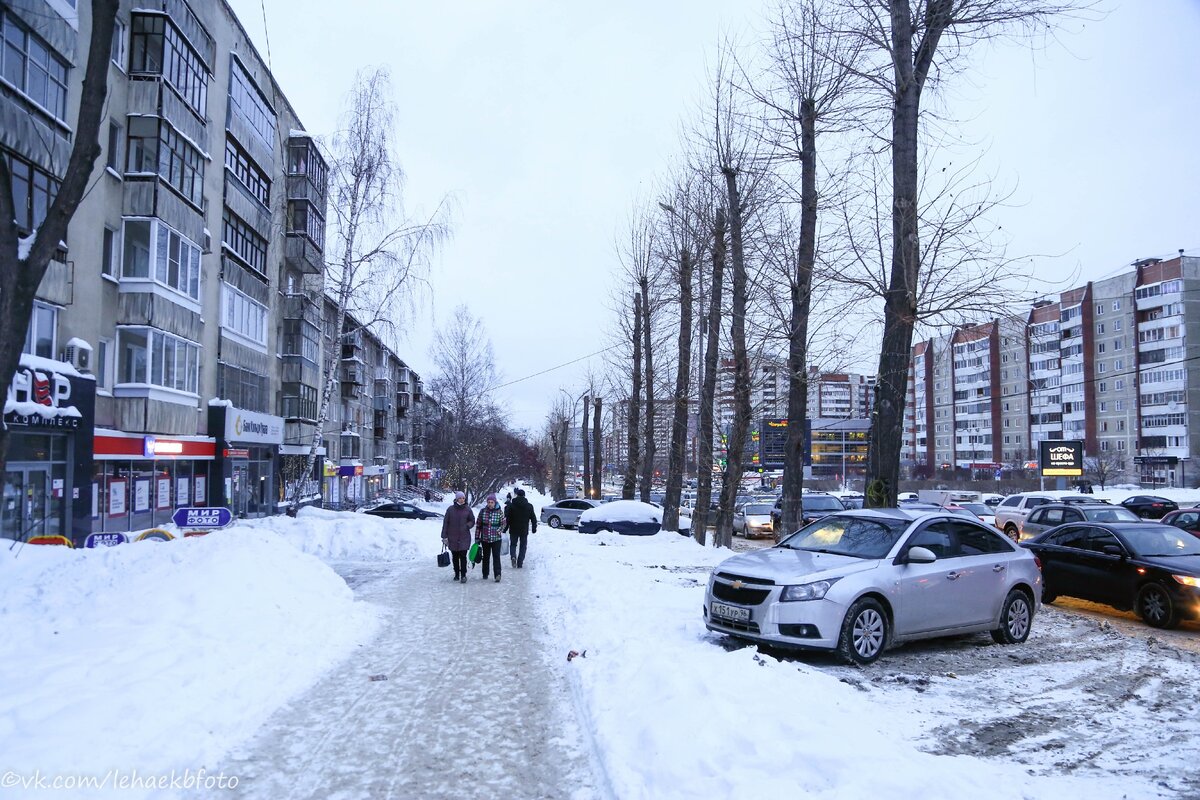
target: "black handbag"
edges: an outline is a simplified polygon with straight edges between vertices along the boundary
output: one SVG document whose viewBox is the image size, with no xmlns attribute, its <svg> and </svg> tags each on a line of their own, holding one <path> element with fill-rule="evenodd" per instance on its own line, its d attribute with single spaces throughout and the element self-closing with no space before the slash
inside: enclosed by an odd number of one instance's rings
<svg viewBox="0 0 1200 800">
<path fill-rule="evenodd" d="M 445 567 L 450 566 L 451 560 L 451 556 L 444 546 L 442 552 L 437 555 L 437 563 L 439 567 Z"/>
</svg>

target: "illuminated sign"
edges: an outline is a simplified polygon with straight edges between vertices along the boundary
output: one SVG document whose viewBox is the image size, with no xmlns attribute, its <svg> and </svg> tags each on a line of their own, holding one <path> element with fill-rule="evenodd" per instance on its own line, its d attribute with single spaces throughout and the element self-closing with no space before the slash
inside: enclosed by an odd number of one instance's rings
<svg viewBox="0 0 1200 800">
<path fill-rule="evenodd" d="M 1045 476 L 1062 476 L 1077 477 L 1083 474 L 1084 447 L 1082 441 L 1060 440 L 1045 440 L 1040 443 L 1039 453 L 1040 457 L 1041 474 Z"/>
</svg>

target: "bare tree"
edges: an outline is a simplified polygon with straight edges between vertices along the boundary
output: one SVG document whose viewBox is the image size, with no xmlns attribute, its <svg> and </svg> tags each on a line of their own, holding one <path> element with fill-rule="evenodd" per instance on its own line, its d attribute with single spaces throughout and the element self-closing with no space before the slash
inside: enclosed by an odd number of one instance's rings
<svg viewBox="0 0 1200 800">
<path fill-rule="evenodd" d="M 112 37 L 118 5 L 117 0 L 92 0 L 91 5 L 91 30 L 78 110 L 74 124 L 74 138 L 61 183 L 39 226 L 23 238 L 18 224 L 8 159 L 0 157 L 0 397 L 7 397 L 19 363 L 38 288 L 62 241 L 66 240 L 68 226 L 83 197 L 101 149 L 98 136 L 106 102 Z M 11 431 L 0 420 L 0 475 L 4 474 Z"/>
<path fill-rule="evenodd" d="M 643 318 L 641 306 L 642 300 L 640 293 L 634 291 L 633 296 L 633 328 L 632 332 L 633 352 L 631 387 L 627 408 L 626 418 L 628 431 L 627 460 L 622 495 L 623 499 L 633 499 L 640 465 L 640 420 L 642 393 L 642 324 Z"/>
<path fill-rule="evenodd" d="M 702 545 L 706 544 L 708 521 L 711 501 L 714 446 L 713 434 L 717 368 L 719 359 L 721 310 L 723 305 L 723 290 L 725 269 L 727 258 L 727 226 L 725 209 L 719 206 L 715 212 L 711 245 L 711 276 L 709 286 L 709 305 L 706 318 L 704 369 L 698 413 L 698 466 L 697 497 L 691 523 L 693 538 Z"/>
<path fill-rule="evenodd" d="M 831 14 L 829 5 L 816 0 L 799 0 L 793 4 L 780 6 L 772 26 L 768 67 L 760 89 L 751 88 L 753 96 L 766 107 L 772 148 L 777 157 L 800 167 L 800 219 L 798 239 L 787 282 L 790 294 L 790 312 L 786 333 L 788 348 L 788 425 L 781 509 L 782 530 L 791 531 L 800 527 L 804 461 L 804 421 L 807 417 L 809 320 L 812 308 L 813 277 L 817 259 L 817 229 L 819 204 L 817 142 L 819 134 L 838 134 L 850 128 L 856 115 L 855 100 L 860 93 L 860 82 L 856 74 L 844 65 L 856 62 L 860 41 L 838 36 L 823 15 Z"/>
<path fill-rule="evenodd" d="M 1106 489 L 1107 485 L 1116 481 L 1125 475 L 1127 467 L 1124 451 L 1110 450 L 1100 450 L 1094 455 L 1085 459 L 1086 474 L 1097 482 L 1102 490 Z"/>
<path fill-rule="evenodd" d="M 589 441 L 589 396 L 585 394 L 581 399 L 582 405 L 582 419 L 580 429 L 580 434 L 582 449 L 582 473 L 584 493 L 584 498 L 592 498 L 592 478 L 590 461 L 591 457 L 591 449 Z"/>
<path fill-rule="evenodd" d="M 389 75 L 384 67 L 359 73 L 347 99 L 342 128 L 333 139 L 330 157 L 330 194 L 336 256 L 326 265 L 326 291 L 337 307 L 332 339 L 326 343 L 324 370 L 325 384 L 313 436 L 302 475 L 312 474 L 338 384 L 343 341 L 365 327 L 379 329 L 392 340 L 398 303 L 410 296 L 415 282 L 423 279 L 432 255 L 449 234 L 449 203 L 444 200 L 424 222 L 414 222 L 406 216 L 402 201 L 403 175 L 394 157 L 395 109 Z M 302 500 L 301 480 L 290 483 L 289 512 L 294 514 Z"/>
<path fill-rule="evenodd" d="M 498 416 L 499 412 L 492 400 L 492 388 L 499 383 L 492 344 L 482 320 L 476 318 L 465 305 L 460 304 L 454 310 L 449 321 L 435 332 L 430 355 L 437 371 L 430 381 L 430 390 L 449 411 L 455 426 L 460 429 L 475 427 Z"/>
<path fill-rule="evenodd" d="M 592 448 L 593 456 L 592 467 L 593 471 L 592 484 L 597 500 L 602 497 L 602 467 L 603 463 L 602 452 L 601 422 L 602 416 L 602 399 L 597 396 L 593 396 L 594 413 L 593 418 Z"/>
<path fill-rule="evenodd" d="M 884 302 L 883 328 L 867 474 L 866 501 L 872 506 L 895 506 L 898 482 L 907 373 L 914 328 L 919 312 L 917 290 L 921 280 L 922 256 L 920 240 L 921 188 L 919 151 L 922 95 L 931 75 L 953 75 L 958 69 L 957 61 L 977 43 L 1011 33 L 1033 33 L 1047 30 L 1054 16 L 1079 7 L 1079 2 L 1048 0 L 847 0 L 846 5 L 856 21 L 840 33 L 859 39 L 878 56 L 868 62 L 871 66 L 847 65 L 874 84 L 890 102 L 891 204 L 890 268 Z"/>
</svg>

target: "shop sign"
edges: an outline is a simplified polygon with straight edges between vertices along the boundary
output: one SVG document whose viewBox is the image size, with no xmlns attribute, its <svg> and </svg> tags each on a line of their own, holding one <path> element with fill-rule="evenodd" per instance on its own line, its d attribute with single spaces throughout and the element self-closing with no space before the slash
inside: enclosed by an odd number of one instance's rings
<svg viewBox="0 0 1200 800">
<path fill-rule="evenodd" d="M 148 530 L 142 533 L 137 537 L 136 541 L 160 541 L 165 542 L 173 540 L 175 537 L 169 532 L 165 530 L 156 528 Z"/>
<path fill-rule="evenodd" d="M 226 448 L 223 455 L 227 458 L 232 458 L 249 459 L 249 450 L 242 448 Z"/>
<path fill-rule="evenodd" d="M 117 532 L 96 532 L 88 535 L 85 541 L 85 548 L 108 547 L 128 543 L 129 539 L 125 533 Z"/>
<path fill-rule="evenodd" d="M 1047 476 L 1067 476 L 1076 477 L 1081 476 L 1083 472 L 1084 450 L 1082 441 L 1074 440 L 1045 440 L 1040 443 L 1039 457 L 1042 475 Z"/>
<path fill-rule="evenodd" d="M 225 440 L 231 442 L 244 442 L 282 445 L 284 424 L 282 417 L 228 407 L 225 416 Z"/>
<path fill-rule="evenodd" d="M 432 478 L 432 471 L 418 471 L 417 476 L 418 480 L 427 480 Z"/>
<path fill-rule="evenodd" d="M 364 466 L 360 464 L 358 465 L 346 465 L 338 467 L 338 477 L 350 477 L 363 476 Z"/>
<path fill-rule="evenodd" d="M 75 429 L 79 427 L 82 415 L 75 406 L 69 404 L 72 392 L 71 382 L 67 376 L 47 369 L 38 369 L 22 364 L 13 375 L 4 408 L 5 423 L 30 427 Z"/>
<path fill-rule="evenodd" d="M 176 510 L 171 518 L 175 524 L 182 528 L 202 528 L 207 529 L 224 527 L 230 524 L 232 520 L 232 514 L 229 508 L 223 507 L 184 507 Z"/>
</svg>

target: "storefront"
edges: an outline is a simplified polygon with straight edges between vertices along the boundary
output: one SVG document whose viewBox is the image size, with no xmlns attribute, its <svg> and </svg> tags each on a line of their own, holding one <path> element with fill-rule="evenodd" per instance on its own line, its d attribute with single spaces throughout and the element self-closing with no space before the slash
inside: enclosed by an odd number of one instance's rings
<svg viewBox="0 0 1200 800">
<path fill-rule="evenodd" d="M 311 473 L 305 473 L 311 446 L 282 444 L 279 448 L 280 455 L 277 473 L 277 513 L 284 513 L 290 504 L 293 495 L 299 494 L 299 505 L 322 504 L 322 474 L 326 449 L 318 446 Z"/>
<path fill-rule="evenodd" d="M 223 502 L 237 518 L 268 516 L 277 512 L 279 476 L 275 473 L 279 458 L 279 449 L 283 442 L 284 421 L 282 417 L 239 409 L 230 405 L 209 404 L 209 431 L 217 435 L 217 465 L 215 473 L 220 476 Z"/>
<path fill-rule="evenodd" d="M 364 477 L 364 464 L 348 461 L 340 465 L 335 465 L 327 461 L 324 469 L 326 506 L 336 508 L 362 505 L 366 500 Z"/>
<path fill-rule="evenodd" d="M 221 505 L 212 492 L 212 469 L 215 461 L 216 439 L 205 436 L 166 436 L 99 429 L 95 432 L 90 504 L 92 532 L 140 531 L 170 523 L 176 508 Z"/>
<path fill-rule="evenodd" d="M 389 468 L 385 465 L 364 466 L 363 473 L 365 484 L 365 499 L 369 502 L 395 487 L 391 485 L 391 474 Z"/>
<path fill-rule="evenodd" d="M 89 498 L 86 488 L 90 482 L 95 396 L 95 381 L 89 376 L 83 376 L 68 364 L 23 354 L 5 402 L 4 420 L 11 432 L 0 517 L 0 536 L 23 541 L 36 536 L 63 536 L 79 546 L 89 533 Z"/>
</svg>

